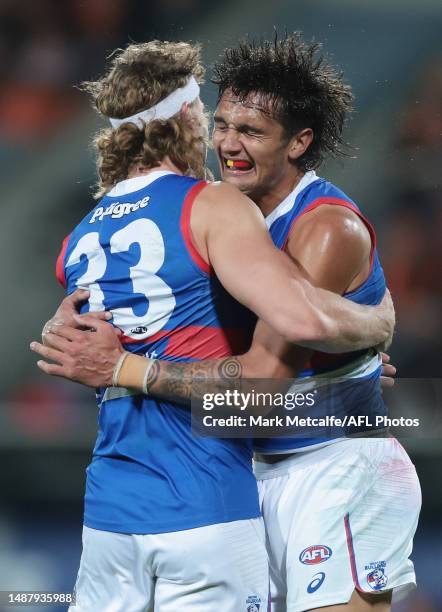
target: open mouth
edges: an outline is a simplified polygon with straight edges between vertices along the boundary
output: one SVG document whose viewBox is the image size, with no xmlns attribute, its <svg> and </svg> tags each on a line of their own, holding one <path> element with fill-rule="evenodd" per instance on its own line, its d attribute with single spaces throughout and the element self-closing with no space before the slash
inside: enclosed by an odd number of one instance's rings
<svg viewBox="0 0 442 612">
<path fill-rule="evenodd" d="M 247 160 L 239 160 L 228 158 L 223 157 L 224 166 L 227 170 L 231 171 L 242 172 L 247 172 L 253 169 L 254 166 L 253 163 Z"/>
</svg>

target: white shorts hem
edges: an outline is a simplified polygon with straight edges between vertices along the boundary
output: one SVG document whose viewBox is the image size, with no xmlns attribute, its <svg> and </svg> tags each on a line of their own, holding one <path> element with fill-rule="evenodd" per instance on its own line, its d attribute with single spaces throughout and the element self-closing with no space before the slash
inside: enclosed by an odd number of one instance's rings
<svg viewBox="0 0 442 612">
<path fill-rule="evenodd" d="M 331 595 L 313 599 L 311 598 L 305 599 L 301 601 L 298 600 L 295 605 L 287 605 L 287 612 L 303 612 L 317 608 L 328 606 L 348 603 L 356 587 L 352 586 L 351 590 L 342 591 L 342 592 Z"/>
<path fill-rule="evenodd" d="M 304 612 L 311 609 L 348 603 L 356 587 L 353 584 L 350 590 L 343 591 L 324 596 L 320 598 L 306 598 L 301 601 L 297 601 L 295 605 L 291 606 L 287 605 L 287 612 Z M 380 595 L 384 592 L 393 591 L 393 596 L 396 603 L 409 594 L 413 590 L 416 588 L 416 579 L 414 574 L 408 574 L 390 587 L 382 591 L 362 591 L 367 595 Z"/>
</svg>

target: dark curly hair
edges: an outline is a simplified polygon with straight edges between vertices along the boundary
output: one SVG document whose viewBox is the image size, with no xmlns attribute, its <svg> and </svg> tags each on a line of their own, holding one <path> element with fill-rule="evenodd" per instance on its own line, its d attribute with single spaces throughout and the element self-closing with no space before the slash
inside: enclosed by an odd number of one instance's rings
<svg viewBox="0 0 442 612">
<path fill-rule="evenodd" d="M 217 62 L 214 67 L 212 82 L 219 87 L 219 101 L 225 91 L 230 90 L 237 96 L 244 100 L 251 94 L 258 93 L 263 95 L 269 109 L 269 114 L 282 124 L 288 139 L 301 129 L 309 128 L 313 130 L 314 138 L 312 143 L 302 156 L 296 160 L 296 165 L 303 171 L 319 167 L 326 156 L 345 155 L 346 144 L 342 137 L 342 131 L 347 115 L 351 112 L 353 95 L 350 87 L 343 82 L 342 75 L 326 62 L 324 56 L 319 54 L 321 44 L 304 42 L 300 32 L 296 32 L 279 40 L 276 34 L 273 42 L 242 41 L 238 47 L 226 49 L 221 61 Z"/>
</svg>

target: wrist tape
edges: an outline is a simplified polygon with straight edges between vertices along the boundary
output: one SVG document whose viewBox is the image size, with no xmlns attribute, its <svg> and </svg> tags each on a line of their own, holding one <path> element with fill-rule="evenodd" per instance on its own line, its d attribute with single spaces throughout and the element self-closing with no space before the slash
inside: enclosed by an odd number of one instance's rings
<svg viewBox="0 0 442 612">
<path fill-rule="evenodd" d="M 127 352 L 124 352 L 120 357 L 115 367 L 112 382 L 113 386 L 129 388 L 139 390 L 148 395 L 149 391 L 147 381 L 150 372 L 155 360 Z"/>
</svg>

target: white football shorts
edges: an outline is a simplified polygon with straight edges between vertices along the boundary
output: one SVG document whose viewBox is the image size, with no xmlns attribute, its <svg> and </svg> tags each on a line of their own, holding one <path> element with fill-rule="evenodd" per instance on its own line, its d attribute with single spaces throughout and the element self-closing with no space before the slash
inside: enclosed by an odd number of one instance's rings
<svg viewBox="0 0 442 612">
<path fill-rule="evenodd" d="M 415 576 L 413 564 L 409 557 L 421 507 L 421 492 L 415 468 L 402 446 L 393 438 L 353 438 L 342 440 L 305 452 L 298 452 L 273 464 L 255 461 L 255 468 L 265 526 L 270 567 L 272 612 L 302 612 L 319 607 L 347 603 L 354 590 L 374 594 L 393 589 L 395 599 L 398 591 L 405 592 L 415 586 Z"/>
<path fill-rule="evenodd" d="M 133 535 L 83 528 L 83 551 L 75 590 L 77 602 L 68 609 L 72 612 L 186 612 L 267 612 L 269 604 L 269 575 L 264 530 L 262 519 L 250 519 L 212 525 L 188 530 L 152 535 Z"/>
</svg>

